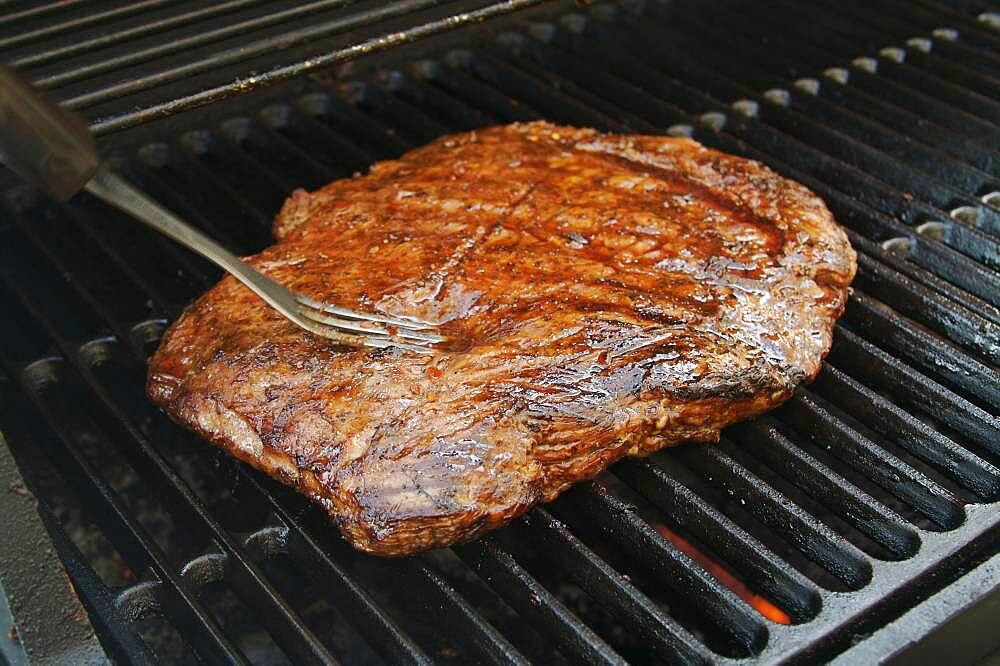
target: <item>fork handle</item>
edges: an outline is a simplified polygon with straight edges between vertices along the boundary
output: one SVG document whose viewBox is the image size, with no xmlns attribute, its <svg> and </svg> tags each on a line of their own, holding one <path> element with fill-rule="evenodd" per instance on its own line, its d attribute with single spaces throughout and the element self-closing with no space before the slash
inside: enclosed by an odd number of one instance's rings
<svg viewBox="0 0 1000 666">
<path fill-rule="evenodd" d="M 0 160 L 27 181 L 42 188 L 57 199 L 66 200 L 81 190 L 97 169 L 98 155 L 95 142 L 86 123 L 76 115 L 45 99 L 39 91 L 9 67 L 0 65 Z"/>
<path fill-rule="evenodd" d="M 280 312 L 283 308 L 272 294 L 272 290 L 287 292 L 289 299 L 292 295 L 283 286 L 264 276 L 205 234 L 188 224 L 113 172 L 102 164 L 86 186 L 87 191 L 215 263 L 238 279 Z M 264 280 L 270 282 L 264 289 L 259 283 Z"/>
</svg>

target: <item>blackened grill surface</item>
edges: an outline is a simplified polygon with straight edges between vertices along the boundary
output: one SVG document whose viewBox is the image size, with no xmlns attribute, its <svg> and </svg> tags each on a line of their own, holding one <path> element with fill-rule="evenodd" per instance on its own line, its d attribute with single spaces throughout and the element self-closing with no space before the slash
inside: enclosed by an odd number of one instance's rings
<svg viewBox="0 0 1000 666">
<path fill-rule="evenodd" d="M 859 274 L 827 363 L 817 379 L 773 415 L 725 432 L 719 447 L 682 447 L 644 462 L 630 462 L 488 539 L 450 551 L 389 563 L 355 554 L 334 536 L 320 513 L 253 472 L 213 456 L 160 418 L 141 396 L 145 359 L 167 320 L 218 277 L 213 269 L 88 198 L 61 208 L 10 182 L 0 223 L 0 294 L 9 305 L 0 336 L 0 426 L 64 548 L 60 549 L 109 652 L 129 661 L 191 657 L 230 662 L 564 662 L 781 660 L 832 657 L 997 550 L 1000 446 L 998 360 L 998 119 L 994 79 L 1000 43 L 987 4 L 920 2 L 881 2 L 877 18 L 861 3 L 782 3 L 779 12 L 749 3 L 598 3 L 582 10 L 558 4 L 528 21 L 488 24 L 463 37 L 356 64 L 353 71 L 231 100 L 165 124 L 123 132 L 104 141 L 129 177 L 242 253 L 266 245 L 268 216 L 295 185 L 314 187 L 452 131 L 533 118 L 623 132 L 688 134 L 712 147 L 760 160 L 823 196 L 859 253 Z M 790 616 L 791 626 L 767 621 L 670 539 L 681 536 Z M 5 37 L 59 18 L 58 12 L 16 2 L 9 10 L 28 14 Z M 70 41 L 54 33 L 2 53 L 5 60 Z M 104 22 L 115 30 L 146 19 L 137 11 Z M 125 42 L 90 57 L 135 51 Z M 64 72 L 74 60 L 55 59 L 44 67 Z"/>
</svg>

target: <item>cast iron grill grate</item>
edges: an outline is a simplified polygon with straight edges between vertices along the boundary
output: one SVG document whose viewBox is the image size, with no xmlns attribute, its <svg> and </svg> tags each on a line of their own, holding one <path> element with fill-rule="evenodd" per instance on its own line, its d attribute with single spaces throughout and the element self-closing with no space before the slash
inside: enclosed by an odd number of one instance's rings
<svg viewBox="0 0 1000 666">
<path fill-rule="evenodd" d="M 537 117 L 619 131 L 688 134 L 710 146 L 759 159 L 818 192 L 846 227 L 859 254 L 859 277 L 823 374 L 775 413 L 729 430 L 718 447 L 684 447 L 616 466 L 597 482 L 581 485 L 507 529 L 465 547 L 387 562 L 352 552 L 306 501 L 182 432 L 151 408 L 142 393 L 145 360 L 169 319 L 219 277 L 215 269 L 87 197 L 59 206 L 20 186 L 7 187 L 0 227 L 0 297 L 10 304 L 0 335 L 0 422 L 106 647 L 125 662 L 199 660 L 230 663 L 535 662 L 771 661 L 834 655 L 995 551 L 1000 521 L 999 267 L 1000 195 L 995 68 L 1000 40 L 975 2 L 958 11 L 927 2 L 887 2 L 877 20 L 853 3 L 767 11 L 751 3 L 619 3 L 578 9 L 559 3 L 545 14 L 491 23 L 452 44 L 429 43 L 364 61 L 339 78 L 312 80 L 214 105 L 211 118 L 186 113 L 169 126 L 116 133 L 105 144 L 130 178 L 240 253 L 268 244 L 270 217 L 293 187 L 315 187 L 449 132 Z M 93 62 L 132 57 L 134 39 L 167 45 L 147 27 L 178 2 L 102 3 L 114 26 Z M 59 76 L 91 49 L 57 29 L 22 47 L 0 40 L 5 60 L 66 50 L 31 64 L 28 72 Z M 200 94 L 214 85 L 197 78 L 150 89 L 168 101 Z M 67 18 L 38 4 L 22 11 L 24 25 L 43 31 Z M 107 131 L 151 118 L 110 99 L 120 121 L 95 121 Z M 158 56 L 136 66 L 127 80 L 173 66 Z M 211 61 L 221 81 L 243 66 Z M 289 62 L 283 54 L 268 54 L 272 66 Z M 260 3 L 228 2 L 248 12 Z"/>
</svg>

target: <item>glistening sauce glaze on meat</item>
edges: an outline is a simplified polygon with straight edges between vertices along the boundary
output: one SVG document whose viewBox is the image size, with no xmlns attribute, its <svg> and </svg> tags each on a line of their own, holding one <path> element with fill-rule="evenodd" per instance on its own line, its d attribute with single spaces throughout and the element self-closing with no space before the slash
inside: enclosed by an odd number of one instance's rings
<svg viewBox="0 0 1000 666">
<path fill-rule="evenodd" d="M 192 305 L 169 330 L 151 363 L 147 393 L 172 416 L 234 455 L 298 488 L 325 507 L 354 547 L 383 555 L 404 554 L 468 539 L 504 523 L 626 455 L 642 455 L 680 442 L 717 440 L 720 428 L 776 406 L 817 373 L 855 271 L 855 254 L 818 197 L 754 162 L 712 151 L 690 140 L 647 136 L 626 137 L 532 122 L 444 138 L 356 178 L 335 182 L 314 193 L 294 192 L 275 221 L 277 244 L 250 259 L 256 267 L 297 291 L 357 309 L 412 316 L 437 323 L 453 341 L 432 355 L 338 348 L 289 324 L 229 276 Z"/>
</svg>

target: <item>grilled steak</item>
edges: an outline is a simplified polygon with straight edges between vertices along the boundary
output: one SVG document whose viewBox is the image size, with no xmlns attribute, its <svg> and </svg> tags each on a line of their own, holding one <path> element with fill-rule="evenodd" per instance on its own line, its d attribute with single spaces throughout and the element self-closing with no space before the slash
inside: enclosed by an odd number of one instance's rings
<svg viewBox="0 0 1000 666">
<path fill-rule="evenodd" d="M 447 137 L 372 169 L 367 175 L 332 183 L 314 193 L 295 192 L 275 220 L 277 243 L 248 261 L 295 290 L 344 306 L 437 322 L 451 341 L 432 355 L 342 348 L 297 329 L 229 276 L 194 303 L 169 330 L 150 364 L 148 395 L 177 420 L 235 456 L 294 486 L 323 506 L 355 548 L 382 555 L 399 555 L 468 540 L 515 518 L 537 502 L 551 500 L 572 483 L 595 476 L 622 456 L 643 456 L 671 444 L 717 441 L 720 428 L 772 408 L 817 373 L 855 271 L 855 254 L 823 203 L 811 192 L 752 161 L 714 152 L 688 139 L 613 135 L 531 122 Z"/>
</svg>

